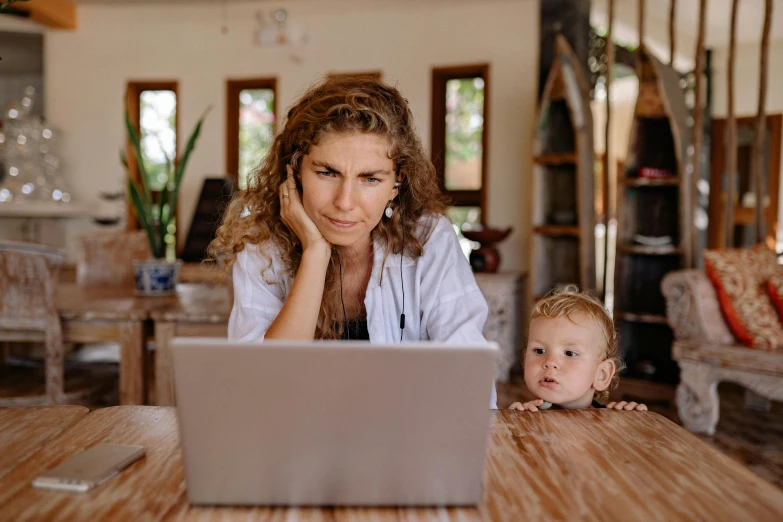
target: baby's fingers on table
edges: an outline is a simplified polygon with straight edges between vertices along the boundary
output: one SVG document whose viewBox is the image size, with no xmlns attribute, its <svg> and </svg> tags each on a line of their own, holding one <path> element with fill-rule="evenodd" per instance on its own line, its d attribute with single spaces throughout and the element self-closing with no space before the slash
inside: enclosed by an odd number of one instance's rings
<svg viewBox="0 0 783 522">
<path fill-rule="evenodd" d="M 625 407 L 624 406 L 624 410 L 629 411 L 636 409 L 636 408 L 638 404 L 637 403 L 632 401 L 632 402 L 627 403 Z"/>
<path fill-rule="evenodd" d="M 648 409 L 646 405 L 644 404 L 638 404 L 636 408 L 636 411 L 648 411 Z"/>
<path fill-rule="evenodd" d="M 607 408 L 615 409 L 618 410 L 622 410 L 625 406 L 628 403 L 625 401 L 618 401 L 620 402 L 612 403 L 612 406 L 607 406 Z"/>
<path fill-rule="evenodd" d="M 510 410 L 515 410 L 522 411 L 523 409 L 522 403 L 516 402 L 509 407 Z"/>
</svg>

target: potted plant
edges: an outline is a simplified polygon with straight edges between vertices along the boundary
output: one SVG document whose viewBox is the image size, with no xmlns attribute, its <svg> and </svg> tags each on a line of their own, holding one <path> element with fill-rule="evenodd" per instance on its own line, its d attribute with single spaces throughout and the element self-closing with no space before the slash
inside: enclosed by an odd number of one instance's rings
<svg viewBox="0 0 783 522">
<path fill-rule="evenodd" d="M 202 124 L 211 107 L 198 120 L 188 140 L 183 154 L 175 162 L 166 157 L 166 173 L 169 180 L 157 194 L 150 189 L 139 137 L 126 111 L 125 120 L 126 132 L 131 143 L 139 174 L 139 181 L 135 179 L 130 170 L 125 154 L 121 151 L 121 160 L 128 175 L 128 196 L 139 224 L 146 233 L 150 248 L 151 260 L 133 261 L 137 293 L 141 295 L 169 295 L 175 292 L 182 260 L 166 260 L 166 245 L 165 238 L 176 215 L 177 198 L 187 163 L 199 136 Z"/>
</svg>

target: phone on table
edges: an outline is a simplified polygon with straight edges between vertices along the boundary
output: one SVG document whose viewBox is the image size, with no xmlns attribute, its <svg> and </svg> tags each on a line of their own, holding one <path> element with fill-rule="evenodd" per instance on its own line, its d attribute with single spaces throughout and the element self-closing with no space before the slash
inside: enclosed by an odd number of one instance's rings
<svg viewBox="0 0 783 522">
<path fill-rule="evenodd" d="M 32 485 L 37 488 L 54 489 L 63 491 L 80 492 L 85 492 L 96 487 L 118 473 L 123 469 L 145 455 L 145 448 L 141 446 L 106 444 L 97 444 L 69 458 L 60 464 L 34 479 Z"/>
</svg>

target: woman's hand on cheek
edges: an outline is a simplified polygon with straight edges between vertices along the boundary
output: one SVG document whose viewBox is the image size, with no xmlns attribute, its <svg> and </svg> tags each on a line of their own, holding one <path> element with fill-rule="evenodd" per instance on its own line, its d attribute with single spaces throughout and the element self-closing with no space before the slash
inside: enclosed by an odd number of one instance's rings
<svg viewBox="0 0 783 522">
<path fill-rule="evenodd" d="M 303 251 L 315 248 L 323 248 L 326 252 L 331 252 L 331 246 L 311 218 L 307 215 L 299 195 L 294 178 L 292 166 L 287 165 L 287 179 L 279 186 L 280 208 L 280 215 L 282 220 L 296 235 L 302 243 Z"/>
</svg>

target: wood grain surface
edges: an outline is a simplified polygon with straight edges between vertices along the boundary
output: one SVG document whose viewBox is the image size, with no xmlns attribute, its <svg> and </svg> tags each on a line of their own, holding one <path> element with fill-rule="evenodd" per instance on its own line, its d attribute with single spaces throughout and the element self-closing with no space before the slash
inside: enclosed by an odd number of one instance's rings
<svg viewBox="0 0 783 522">
<path fill-rule="evenodd" d="M 82 320 L 86 321 L 107 320 L 141 320 L 148 319 L 151 311 L 160 307 L 170 306 L 172 301 L 176 301 L 175 297 L 146 297 L 136 296 L 134 286 L 130 285 L 113 285 L 83 286 L 73 283 L 60 283 L 57 288 L 57 306 L 59 314 L 62 320 Z"/>
<path fill-rule="evenodd" d="M 4 520 L 126 520 L 221 521 L 244 520 L 275 521 L 410 521 L 639 520 L 780 520 L 783 513 L 783 493 L 665 418 L 650 412 L 622 412 L 602 410 L 551 411 L 538 413 L 498 411 L 491 420 L 482 504 L 476 508 L 238 508 L 191 507 L 187 502 L 174 408 L 125 406 L 93 411 L 52 444 L 36 453 L 0 480 L 0 517 Z M 147 456 L 92 492 L 80 495 L 34 490 L 29 484 L 35 476 L 77 452 L 101 441 L 147 446 Z"/>
<path fill-rule="evenodd" d="M 6 407 L 0 408 L 0 479 L 49 441 L 57 436 L 88 413 L 88 409 L 81 406 L 31 406 L 27 407 Z"/>
<path fill-rule="evenodd" d="M 678 361 L 685 360 L 701 361 L 718 367 L 749 371 L 777 377 L 783 377 L 783 350 L 761 350 L 739 345 L 717 345 L 713 343 L 687 340 L 683 341 L 675 341 L 673 345 L 673 358 Z"/>
<path fill-rule="evenodd" d="M 188 284 L 178 284 L 176 296 L 170 298 L 161 306 L 150 311 L 151 318 L 157 321 L 177 321 L 207 323 L 227 323 L 231 310 L 232 302 L 230 298 L 230 288 L 226 285 Z"/>
</svg>

